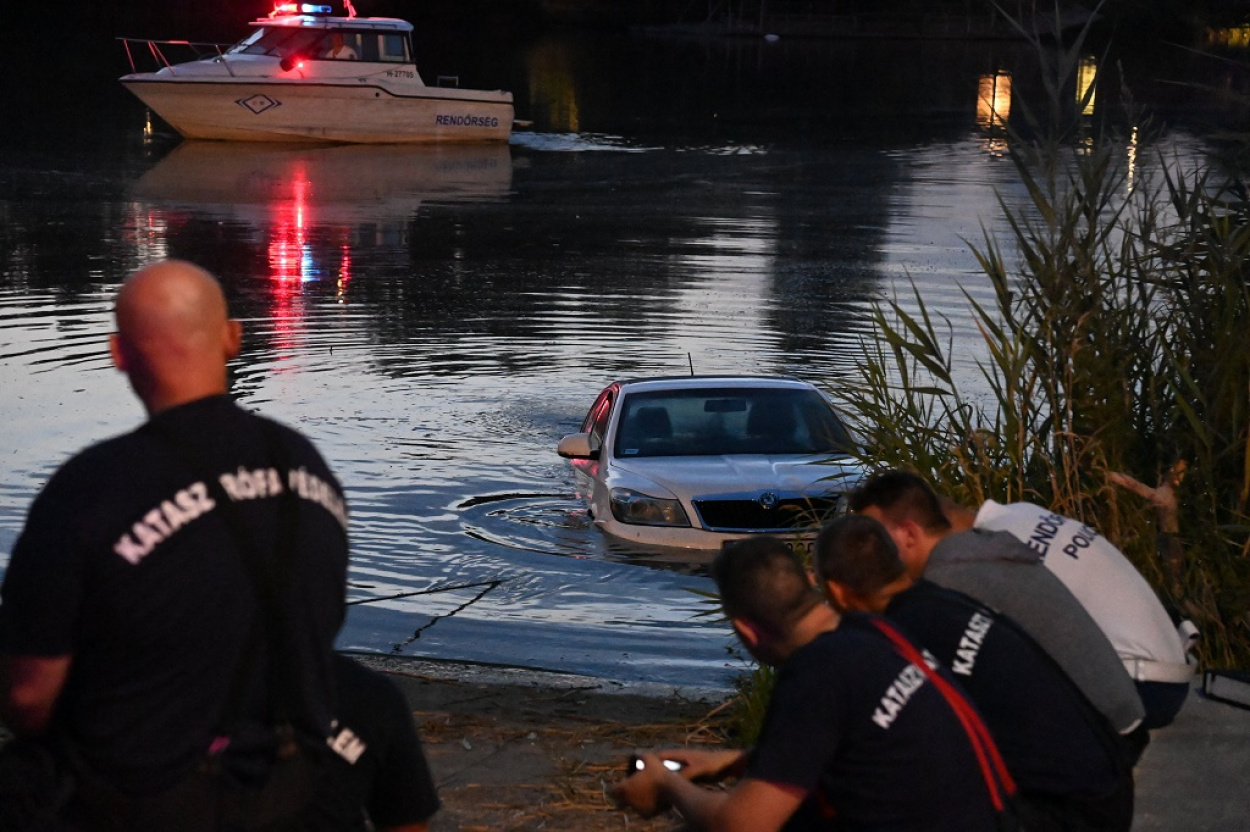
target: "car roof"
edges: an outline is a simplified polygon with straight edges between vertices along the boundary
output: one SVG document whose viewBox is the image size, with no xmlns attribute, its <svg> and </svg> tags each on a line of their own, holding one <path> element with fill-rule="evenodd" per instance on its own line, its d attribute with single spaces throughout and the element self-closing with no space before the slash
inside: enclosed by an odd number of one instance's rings
<svg viewBox="0 0 1250 832">
<path fill-rule="evenodd" d="M 705 375 L 637 378 L 621 380 L 615 383 L 625 393 L 630 392 L 708 388 L 742 388 L 747 387 L 762 388 L 775 387 L 805 389 L 815 389 L 810 383 L 786 376 Z"/>
</svg>

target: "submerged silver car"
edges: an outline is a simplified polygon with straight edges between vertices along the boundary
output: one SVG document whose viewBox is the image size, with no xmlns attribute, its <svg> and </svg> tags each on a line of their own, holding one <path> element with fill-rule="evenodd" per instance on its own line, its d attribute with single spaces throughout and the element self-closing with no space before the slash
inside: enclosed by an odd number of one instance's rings
<svg viewBox="0 0 1250 832">
<path fill-rule="evenodd" d="M 864 470 L 853 457 L 854 442 L 828 399 L 810 383 L 779 377 L 694 376 L 620 381 L 605 387 L 593 403 L 579 431 L 561 439 L 557 452 L 572 461 L 580 494 L 588 504 L 595 525 L 608 535 L 633 544 L 703 550 L 717 550 L 724 540 L 767 532 L 791 540 L 796 547 L 807 547 L 823 520 L 843 507 L 843 495 L 861 481 Z"/>
</svg>

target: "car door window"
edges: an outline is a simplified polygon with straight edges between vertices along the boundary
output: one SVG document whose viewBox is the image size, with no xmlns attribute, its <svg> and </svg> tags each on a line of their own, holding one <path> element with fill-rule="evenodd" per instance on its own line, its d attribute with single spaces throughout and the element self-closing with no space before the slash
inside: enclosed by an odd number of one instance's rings
<svg viewBox="0 0 1250 832">
<path fill-rule="evenodd" d="M 604 435 L 606 431 L 613 401 L 612 390 L 605 390 L 598 398 L 592 406 L 582 426 L 582 432 L 589 433 L 589 445 L 592 450 L 601 449 Z"/>
</svg>

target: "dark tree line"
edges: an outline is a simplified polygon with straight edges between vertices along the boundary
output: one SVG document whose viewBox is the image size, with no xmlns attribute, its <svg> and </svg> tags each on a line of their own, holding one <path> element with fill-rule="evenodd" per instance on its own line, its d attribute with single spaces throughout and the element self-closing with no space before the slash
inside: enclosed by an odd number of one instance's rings
<svg viewBox="0 0 1250 832">
<path fill-rule="evenodd" d="M 808 16 L 814 21 L 850 17 L 895 18 L 905 28 L 926 19 L 963 17 L 978 21 L 998 14 L 998 8 L 1018 17 L 1053 15 L 1054 0 L 944 0 L 421 0 L 354 0 L 361 15 L 398 16 L 419 24 L 432 21 L 478 26 L 500 23 L 522 29 L 574 25 L 618 26 L 734 20 L 766 26 L 767 20 Z M 127 0 L 115 3 L 81 0 L 66 0 L 53 6 L 31 2 L 20 3 L 7 17 L 16 30 L 70 31 L 95 35 L 169 38 L 186 37 L 197 40 L 230 41 L 244 34 L 248 22 L 270 12 L 273 0 Z M 1202 32 L 1205 28 L 1238 25 L 1250 20 L 1250 0 L 1103 0 L 1065 0 L 1059 5 L 1069 10 L 1099 10 L 1104 27 L 1121 35 L 1160 36 L 1176 41 Z M 340 9 L 342 0 L 321 0 L 335 6 Z M 836 33 L 836 27 L 826 26 L 819 31 Z"/>
</svg>

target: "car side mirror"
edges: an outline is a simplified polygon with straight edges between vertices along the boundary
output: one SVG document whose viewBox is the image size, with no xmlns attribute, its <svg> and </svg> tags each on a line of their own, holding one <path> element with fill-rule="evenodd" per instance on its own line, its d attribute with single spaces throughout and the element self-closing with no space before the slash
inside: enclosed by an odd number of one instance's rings
<svg viewBox="0 0 1250 832">
<path fill-rule="evenodd" d="M 281 58 L 279 65 L 282 71 L 287 72 L 291 71 L 295 66 L 298 59 L 298 54 L 288 54 Z"/>
<path fill-rule="evenodd" d="M 599 449 L 592 449 L 590 443 L 590 435 L 586 433 L 575 433 L 563 437 L 558 444 L 557 451 L 561 457 L 572 459 L 598 459 L 600 454 Z"/>
</svg>

